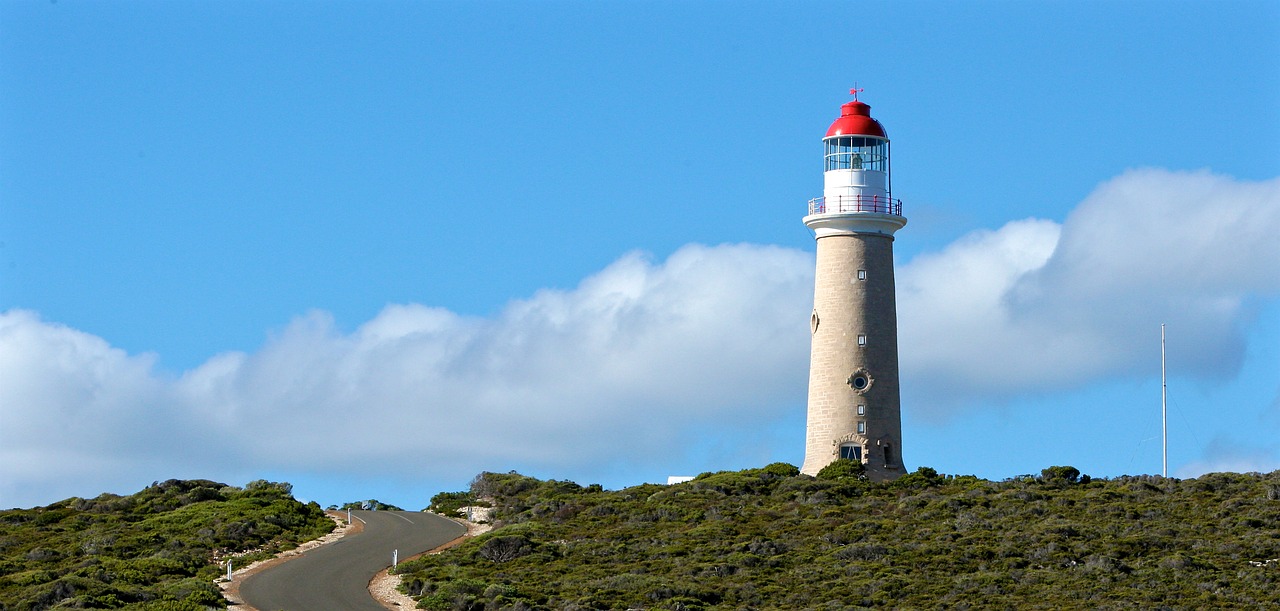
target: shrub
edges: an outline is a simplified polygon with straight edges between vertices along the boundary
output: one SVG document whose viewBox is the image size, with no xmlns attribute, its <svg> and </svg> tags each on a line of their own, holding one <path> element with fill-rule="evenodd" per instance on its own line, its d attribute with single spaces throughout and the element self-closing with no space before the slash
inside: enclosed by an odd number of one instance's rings
<svg viewBox="0 0 1280 611">
<path fill-rule="evenodd" d="M 517 535 L 513 536 L 492 537 L 483 543 L 478 552 L 484 558 L 497 563 L 507 562 L 528 554 L 534 550 L 534 543 L 526 537 Z"/>
<path fill-rule="evenodd" d="M 923 466 L 918 468 L 915 472 L 909 473 L 891 482 L 894 487 L 906 489 L 919 489 L 937 485 L 943 482 L 945 478 L 941 478 L 935 469 Z"/>
<path fill-rule="evenodd" d="M 1087 475 L 1081 475 L 1080 471 L 1074 467 L 1070 466 L 1052 466 L 1042 470 L 1040 480 L 1043 483 L 1053 485 L 1068 485 L 1089 483 L 1092 479 Z"/>
<path fill-rule="evenodd" d="M 854 479 L 865 479 L 865 465 L 859 461 L 841 458 L 835 461 L 826 466 L 817 473 L 816 478 L 820 480 L 838 480 L 851 478 Z"/>
<path fill-rule="evenodd" d="M 384 503 L 376 499 L 371 499 L 367 500 L 347 502 L 338 508 L 344 510 L 350 509 L 355 510 L 397 511 L 403 511 L 403 509 L 395 505 Z"/>
<path fill-rule="evenodd" d="M 276 495 L 276 494 L 286 496 L 291 494 L 293 485 L 285 482 L 273 482 L 266 480 L 260 479 L 249 482 L 245 487 L 245 492 L 258 493 L 264 492 Z"/>
<path fill-rule="evenodd" d="M 800 474 L 799 468 L 791 464 L 782 462 L 776 462 L 765 466 L 762 471 L 771 475 L 782 477 L 793 477 Z"/>
<path fill-rule="evenodd" d="M 470 492 L 463 492 L 441 492 L 431 497 L 428 510 L 444 515 L 451 516 L 457 515 L 458 510 L 471 504 L 472 496 Z"/>
</svg>

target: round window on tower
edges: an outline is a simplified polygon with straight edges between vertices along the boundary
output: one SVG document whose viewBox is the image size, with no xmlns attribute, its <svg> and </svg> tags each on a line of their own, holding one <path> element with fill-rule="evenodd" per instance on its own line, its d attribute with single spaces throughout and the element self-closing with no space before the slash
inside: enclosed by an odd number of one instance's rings
<svg viewBox="0 0 1280 611">
<path fill-rule="evenodd" d="M 848 378 L 846 382 L 855 392 L 862 393 L 869 389 L 872 385 L 874 380 L 865 369 L 859 369 Z"/>
</svg>

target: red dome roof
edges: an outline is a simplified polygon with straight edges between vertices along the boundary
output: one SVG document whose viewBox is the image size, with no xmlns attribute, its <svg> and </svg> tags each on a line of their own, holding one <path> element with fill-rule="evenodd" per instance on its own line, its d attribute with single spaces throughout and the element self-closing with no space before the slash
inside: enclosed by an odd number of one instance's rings
<svg viewBox="0 0 1280 611">
<path fill-rule="evenodd" d="M 862 102 L 856 100 L 843 104 L 841 108 L 841 116 L 833 122 L 827 132 L 826 137 L 845 135 L 860 135 L 873 136 L 887 139 L 886 133 L 882 125 L 870 116 L 870 106 Z"/>
</svg>

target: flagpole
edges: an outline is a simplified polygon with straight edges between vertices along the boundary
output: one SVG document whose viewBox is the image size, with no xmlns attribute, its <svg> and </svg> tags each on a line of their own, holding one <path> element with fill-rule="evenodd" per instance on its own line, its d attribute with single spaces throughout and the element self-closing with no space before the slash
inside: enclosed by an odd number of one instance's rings
<svg viewBox="0 0 1280 611">
<path fill-rule="evenodd" d="M 1167 392 L 1165 342 L 1165 324 L 1161 323 L 1161 362 L 1162 384 L 1162 447 L 1163 463 L 1162 476 L 1167 477 L 1168 460 L 1167 441 Z"/>
</svg>

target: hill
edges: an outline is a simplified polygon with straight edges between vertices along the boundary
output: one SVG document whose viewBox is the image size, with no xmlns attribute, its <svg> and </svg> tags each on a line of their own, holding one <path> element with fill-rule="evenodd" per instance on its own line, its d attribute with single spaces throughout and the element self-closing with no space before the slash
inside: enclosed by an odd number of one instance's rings
<svg viewBox="0 0 1280 611">
<path fill-rule="evenodd" d="M 761 469 L 703 474 L 691 482 L 669 486 L 643 485 L 617 491 L 509 474 L 481 473 L 468 492 L 438 494 L 433 506 L 448 511 L 466 499 L 487 497 L 494 506 L 496 529 L 447 552 L 400 565 L 404 588 L 426 609 L 846 609 L 870 607 L 931 608 L 1108 608 L 1112 609 L 1273 608 L 1280 603 L 1280 471 L 1265 475 L 1219 473 L 1183 480 L 1145 475 L 1093 481 L 1070 467 L 1052 467 L 1037 475 L 995 482 L 968 476 L 943 476 L 925 467 L 892 483 L 868 483 L 852 469 L 831 469 L 820 479 L 799 475 L 795 466 L 778 463 Z"/>
<path fill-rule="evenodd" d="M 54 608 L 128 608 L 155 611 L 184 611 L 227 606 L 213 581 L 225 570 L 219 563 L 228 556 L 237 556 L 236 565 L 267 557 L 329 532 L 335 525 L 315 503 L 303 504 L 291 497 L 291 485 L 260 480 L 239 488 L 206 480 L 168 480 L 128 496 L 104 494 L 92 499 L 71 498 L 45 507 L 0 511 L 0 611 L 32 611 Z"/>
</svg>

